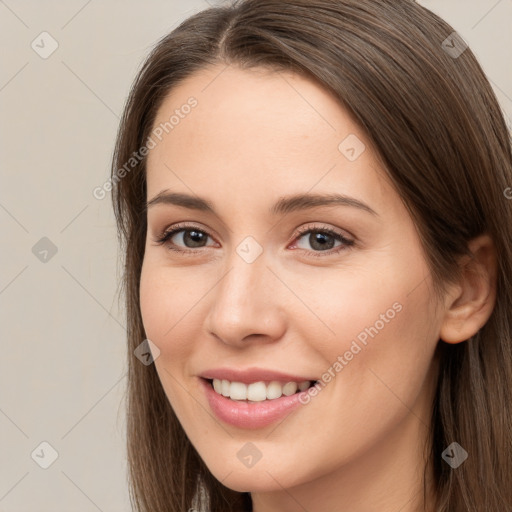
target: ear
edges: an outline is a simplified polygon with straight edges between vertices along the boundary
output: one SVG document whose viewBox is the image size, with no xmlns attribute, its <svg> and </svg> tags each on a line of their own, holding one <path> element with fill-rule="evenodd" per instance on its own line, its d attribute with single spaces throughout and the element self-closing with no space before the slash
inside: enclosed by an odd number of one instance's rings
<svg viewBox="0 0 512 512">
<path fill-rule="evenodd" d="M 465 341 L 478 332 L 481 327 L 487 322 L 494 308 L 496 297 L 497 258 L 494 242 L 489 235 L 485 234 L 472 240 L 467 244 L 473 256 L 464 256 L 461 261 L 462 273 L 461 281 L 454 286 L 446 298 L 445 315 L 442 322 L 439 336 L 442 341 L 453 344 Z"/>
</svg>

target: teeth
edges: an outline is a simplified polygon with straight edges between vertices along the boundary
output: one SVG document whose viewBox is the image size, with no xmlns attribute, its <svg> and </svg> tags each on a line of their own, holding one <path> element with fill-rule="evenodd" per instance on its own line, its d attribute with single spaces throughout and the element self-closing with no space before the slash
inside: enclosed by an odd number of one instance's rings
<svg viewBox="0 0 512 512">
<path fill-rule="evenodd" d="M 310 381 L 304 381 L 299 384 L 299 391 L 303 391 L 309 388 L 310 386 Z"/>
<path fill-rule="evenodd" d="M 213 379 L 213 388 L 215 392 L 224 396 L 238 401 L 243 400 L 247 400 L 255 402 L 280 398 L 283 395 L 290 396 L 298 391 L 304 391 L 310 387 L 312 381 L 292 382 L 283 383 L 276 381 L 271 381 L 267 384 L 262 381 L 252 383 L 248 385 L 240 382 L 231 382 L 227 380 Z"/>
<path fill-rule="evenodd" d="M 231 398 L 235 400 L 246 400 L 247 398 L 247 387 L 245 384 L 237 382 L 231 382 L 229 390 L 230 391 L 229 396 Z"/>
<path fill-rule="evenodd" d="M 213 385 L 214 389 L 218 394 L 222 394 L 222 382 L 218 379 L 214 379 L 213 381 Z"/>
<path fill-rule="evenodd" d="M 273 382 L 270 382 L 266 389 L 266 398 L 269 399 L 275 399 L 281 397 L 282 393 L 282 387 L 281 383 L 276 381 L 271 381 Z"/>
<path fill-rule="evenodd" d="M 256 382 L 246 386 L 242 384 L 240 386 L 246 387 L 247 392 L 246 399 L 253 401 L 261 401 L 266 399 L 266 387 L 264 382 Z M 232 386 L 237 383 L 231 383 Z"/>
<path fill-rule="evenodd" d="M 221 383 L 221 394 L 226 397 L 229 397 L 230 395 L 230 382 L 226 380 L 222 380 Z"/>
<path fill-rule="evenodd" d="M 283 394 L 287 396 L 291 396 L 293 394 L 297 391 L 298 387 L 297 383 L 293 382 L 287 382 L 283 387 Z"/>
</svg>

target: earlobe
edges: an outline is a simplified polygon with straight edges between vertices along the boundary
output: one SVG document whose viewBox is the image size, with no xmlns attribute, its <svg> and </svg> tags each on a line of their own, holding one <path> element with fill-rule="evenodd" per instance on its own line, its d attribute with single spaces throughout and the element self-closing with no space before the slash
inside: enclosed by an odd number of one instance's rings
<svg viewBox="0 0 512 512">
<path fill-rule="evenodd" d="M 468 246 L 473 256 L 464 256 L 460 262 L 462 272 L 461 280 L 447 297 L 446 309 L 439 335 L 440 339 L 451 344 L 459 343 L 467 340 L 477 333 L 490 317 L 494 308 L 496 297 L 497 256 L 494 243 L 490 235 L 484 234 L 470 241 Z"/>
</svg>

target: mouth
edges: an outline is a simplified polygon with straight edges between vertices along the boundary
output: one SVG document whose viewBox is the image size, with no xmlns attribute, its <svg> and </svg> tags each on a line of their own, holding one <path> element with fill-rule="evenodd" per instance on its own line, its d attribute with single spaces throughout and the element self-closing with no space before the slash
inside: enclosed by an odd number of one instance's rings
<svg viewBox="0 0 512 512">
<path fill-rule="evenodd" d="M 202 386 L 211 411 L 218 419 L 227 424 L 244 429 L 256 429 L 266 427 L 282 419 L 305 403 L 304 399 L 308 389 L 318 381 L 285 382 L 275 381 L 259 381 L 246 384 L 241 382 L 199 377 L 200 382 Z"/>
<path fill-rule="evenodd" d="M 269 381 L 258 381 L 247 384 L 242 382 L 234 381 L 230 381 L 226 379 L 214 379 L 202 378 L 214 391 L 217 394 L 236 402 L 256 403 L 268 401 L 276 400 L 284 396 L 291 396 L 307 390 L 318 382 L 317 380 L 306 380 L 298 382 L 292 381 L 279 381 L 275 380 Z"/>
</svg>

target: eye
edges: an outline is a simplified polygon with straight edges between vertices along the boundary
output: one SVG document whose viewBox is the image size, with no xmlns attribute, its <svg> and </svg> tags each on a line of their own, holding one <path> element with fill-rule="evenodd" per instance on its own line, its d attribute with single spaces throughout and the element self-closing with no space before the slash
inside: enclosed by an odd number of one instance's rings
<svg viewBox="0 0 512 512">
<path fill-rule="evenodd" d="M 328 255 L 336 254 L 349 248 L 354 245 L 354 241 L 346 238 L 343 234 L 331 228 L 323 226 L 315 226 L 309 225 L 299 229 L 298 236 L 299 243 L 295 244 L 299 249 L 303 249 L 312 252 L 312 257 L 324 257 L 324 253 Z M 309 245 L 314 251 L 310 251 L 306 246 Z M 335 246 L 337 240 L 339 245 Z"/>
<path fill-rule="evenodd" d="M 308 225 L 299 229 L 294 240 L 299 240 L 299 244 L 295 244 L 298 249 L 304 250 L 309 253 L 314 257 L 322 257 L 332 255 L 348 249 L 354 245 L 354 241 L 346 238 L 343 234 L 331 228 L 323 226 Z M 180 224 L 172 227 L 172 229 L 165 230 L 162 234 L 153 240 L 158 245 L 164 245 L 169 249 L 175 252 L 190 255 L 198 253 L 194 249 L 209 247 L 205 244 L 210 236 L 207 232 L 189 224 Z M 185 246 L 185 248 L 180 248 L 179 242 Z M 309 244 L 312 250 L 303 246 Z M 336 241 L 339 245 L 335 246 Z"/>
<path fill-rule="evenodd" d="M 194 253 L 194 249 L 205 247 L 205 243 L 209 236 L 206 232 L 195 227 L 189 224 L 182 224 L 176 225 L 171 229 L 165 231 L 154 240 L 158 245 L 165 245 L 171 250 L 180 253 Z M 185 249 L 181 249 L 175 242 L 180 241 L 185 245 Z M 175 237 L 175 241 L 171 240 Z"/>
</svg>

